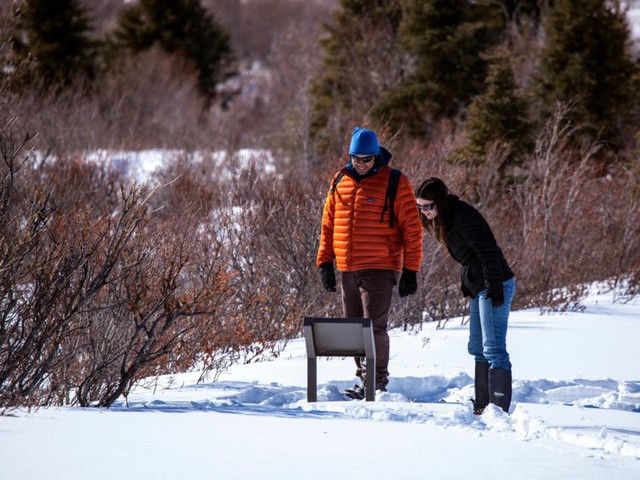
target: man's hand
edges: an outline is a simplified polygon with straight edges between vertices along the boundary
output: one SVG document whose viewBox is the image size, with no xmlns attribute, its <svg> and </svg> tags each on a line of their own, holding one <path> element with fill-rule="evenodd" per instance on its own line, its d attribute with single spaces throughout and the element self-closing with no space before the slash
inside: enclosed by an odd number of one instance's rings
<svg viewBox="0 0 640 480">
<path fill-rule="evenodd" d="M 399 293 L 400 297 L 403 297 L 414 294 L 417 290 L 417 272 L 404 268 L 400 278 L 399 283 Z"/>
<path fill-rule="evenodd" d="M 336 281 L 333 264 L 332 262 L 325 262 L 319 265 L 319 269 L 322 283 L 325 290 L 329 292 L 336 292 Z"/>
</svg>

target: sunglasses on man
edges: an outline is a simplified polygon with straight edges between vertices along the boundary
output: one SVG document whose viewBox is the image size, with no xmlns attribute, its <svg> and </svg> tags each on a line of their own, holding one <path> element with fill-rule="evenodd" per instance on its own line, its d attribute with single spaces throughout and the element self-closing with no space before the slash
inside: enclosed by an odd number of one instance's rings
<svg viewBox="0 0 640 480">
<path fill-rule="evenodd" d="M 376 155 L 364 156 L 349 155 L 350 161 L 353 163 L 357 162 L 360 163 L 368 163 L 374 160 L 375 156 Z"/>
</svg>

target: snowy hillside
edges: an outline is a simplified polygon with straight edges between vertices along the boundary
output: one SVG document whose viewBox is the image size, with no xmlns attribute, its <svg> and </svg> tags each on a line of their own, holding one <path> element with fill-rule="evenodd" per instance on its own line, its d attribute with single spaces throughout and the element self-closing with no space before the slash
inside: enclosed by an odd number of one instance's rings
<svg viewBox="0 0 640 480">
<path fill-rule="evenodd" d="M 640 298 L 624 304 L 610 292 L 594 293 L 586 300 L 584 312 L 542 316 L 535 310 L 513 312 L 508 339 L 514 370 L 514 400 L 510 416 L 493 407 L 479 417 L 473 415 L 468 400 L 472 395 L 473 362 L 466 352 L 467 328 L 456 318 L 441 331 L 434 324 L 427 324 L 418 332 L 392 331 L 389 392 L 378 395 L 377 402 L 345 401 L 338 392 L 355 382 L 351 358 L 320 359 L 318 367 L 319 403 L 306 402 L 306 360 L 303 339 L 290 342 L 280 359 L 234 367 L 214 383 L 196 384 L 197 372 L 163 379 L 134 391 L 127 407 L 122 400 L 111 410 L 45 409 L 30 413 L 22 411 L 0 418 L 0 479 L 174 479 L 178 478 L 245 479 L 251 478 L 322 479 L 354 474 L 361 478 L 450 479 L 487 477 L 523 479 L 640 479 L 640 364 L 637 351 L 640 334 Z"/>
</svg>

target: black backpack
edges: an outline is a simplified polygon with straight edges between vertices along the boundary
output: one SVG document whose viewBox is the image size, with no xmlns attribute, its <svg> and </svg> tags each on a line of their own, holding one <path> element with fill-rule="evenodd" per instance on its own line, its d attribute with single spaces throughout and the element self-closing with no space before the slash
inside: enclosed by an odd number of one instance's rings
<svg viewBox="0 0 640 480">
<path fill-rule="evenodd" d="M 394 225 L 394 205 L 398 187 L 401 171 L 396 169 L 391 169 L 383 209 L 380 220 L 381 224 L 383 222 L 385 211 L 390 210 L 389 219 L 389 225 L 392 229 Z M 338 184 L 346 172 L 342 169 L 336 177 L 333 183 L 330 193 L 333 194 L 336 189 Z"/>
</svg>

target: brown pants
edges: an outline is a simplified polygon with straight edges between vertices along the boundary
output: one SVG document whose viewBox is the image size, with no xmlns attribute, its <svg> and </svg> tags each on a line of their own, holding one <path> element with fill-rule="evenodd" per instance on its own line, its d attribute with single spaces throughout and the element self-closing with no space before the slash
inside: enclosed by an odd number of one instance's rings
<svg viewBox="0 0 640 480">
<path fill-rule="evenodd" d="M 341 273 L 343 311 L 346 318 L 368 318 L 372 320 L 376 354 L 376 388 L 383 388 L 388 384 L 389 338 L 387 331 L 387 326 L 392 297 L 393 288 L 397 283 L 397 272 L 392 270 L 373 269 Z M 356 374 L 364 383 L 365 371 L 364 358 L 355 357 L 357 367 Z"/>
</svg>

